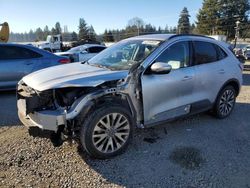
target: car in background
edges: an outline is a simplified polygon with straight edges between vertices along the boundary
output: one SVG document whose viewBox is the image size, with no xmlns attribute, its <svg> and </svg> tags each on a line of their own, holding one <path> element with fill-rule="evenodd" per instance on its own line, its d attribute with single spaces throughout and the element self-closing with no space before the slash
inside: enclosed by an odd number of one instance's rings
<svg viewBox="0 0 250 188">
<path fill-rule="evenodd" d="M 242 48 L 243 53 L 248 50 L 250 50 L 250 45 L 246 45 L 246 46 Z"/>
<path fill-rule="evenodd" d="M 66 57 L 58 56 L 46 51 L 30 45 L 12 44 L 5 44 L 1 43 L 0 46 L 0 90 L 6 90 L 15 89 L 18 82 L 21 78 L 30 73 L 41 69 L 57 65 L 68 63 L 71 61 Z"/>
<path fill-rule="evenodd" d="M 250 59 L 250 48 L 248 49 L 246 49 L 243 54 L 245 59 L 246 60 Z"/>
<path fill-rule="evenodd" d="M 72 48 L 69 50 L 65 52 L 58 52 L 54 54 L 59 55 L 70 57 L 69 58 L 72 63 L 73 62 L 82 62 L 86 61 L 90 59 L 96 55 L 103 50 L 106 49 L 106 46 L 97 44 L 86 44 L 82 45 Z"/>
</svg>

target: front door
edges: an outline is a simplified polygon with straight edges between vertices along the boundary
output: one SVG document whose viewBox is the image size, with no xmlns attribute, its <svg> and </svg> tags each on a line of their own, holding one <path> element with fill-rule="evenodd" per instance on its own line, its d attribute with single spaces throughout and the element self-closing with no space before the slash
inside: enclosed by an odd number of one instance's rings
<svg viewBox="0 0 250 188">
<path fill-rule="evenodd" d="M 162 62 L 170 64 L 172 68 L 171 72 L 167 74 L 154 74 L 147 71 L 143 74 L 141 82 L 142 83 L 142 87 L 144 118 L 144 123 L 145 125 L 154 123 L 177 117 L 186 114 L 190 112 L 191 103 L 193 103 L 194 99 L 193 95 L 195 80 L 195 74 L 194 67 L 190 66 L 190 42 L 186 41 L 182 41 L 173 44 L 169 47 L 157 58 L 155 62 Z"/>
</svg>

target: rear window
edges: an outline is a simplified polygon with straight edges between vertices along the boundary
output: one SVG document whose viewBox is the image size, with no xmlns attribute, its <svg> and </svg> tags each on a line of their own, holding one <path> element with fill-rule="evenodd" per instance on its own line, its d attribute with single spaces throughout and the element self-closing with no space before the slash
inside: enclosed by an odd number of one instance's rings
<svg viewBox="0 0 250 188">
<path fill-rule="evenodd" d="M 11 46 L 0 46 L 0 60 L 4 60 L 17 59 L 29 59 L 42 57 L 42 55 L 38 53 L 23 47 Z"/>
<path fill-rule="evenodd" d="M 227 57 L 227 55 L 225 51 L 220 47 L 218 45 L 214 44 L 214 46 L 217 52 L 217 59 L 218 61 L 223 59 Z"/>
<path fill-rule="evenodd" d="M 195 41 L 193 42 L 194 50 L 194 57 L 195 65 L 197 65 L 209 63 L 217 61 L 217 52 L 213 44 L 208 42 L 199 41 Z"/>
</svg>

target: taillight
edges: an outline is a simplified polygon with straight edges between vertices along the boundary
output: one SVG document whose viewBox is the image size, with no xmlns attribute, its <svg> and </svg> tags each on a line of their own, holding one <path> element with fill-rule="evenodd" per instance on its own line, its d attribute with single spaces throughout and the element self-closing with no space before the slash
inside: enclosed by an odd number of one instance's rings
<svg viewBox="0 0 250 188">
<path fill-rule="evenodd" d="M 70 60 L 66 58 L 62 58 L 64 59 L 60 59 L 58 62 L 62 64 L 70 63 Z"/>
</svg>

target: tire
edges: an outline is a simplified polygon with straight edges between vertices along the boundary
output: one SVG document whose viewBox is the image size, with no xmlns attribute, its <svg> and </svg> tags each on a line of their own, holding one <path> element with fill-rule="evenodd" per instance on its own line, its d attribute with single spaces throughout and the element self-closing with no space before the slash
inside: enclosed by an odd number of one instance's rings
<svg viewBox="0 0 250 188">
<path fill-rule="evenodd" d="M 80 137 L 81 143 L 83 147 L 87 152 L 91 156 L 95 158 L 104 159 L 113 157 L 120 154 L 124 152 L 128 145 L 132 137 L 133 129 L 133 123 L 131 113 L 124 107 L 111 104 L 107 104 L 93 111 L 84 121 L 81 128 Z"/>
<path fill-rule="evenodd" d="M 217 118 L 222 119 L 228 117 L 231 113 L 232 112 L 235 105 L 236 96 L 236 92 L 233 86 L 229 85 L 227 86 L 221 90 L 216 100 L 216 102 L 214 108 L 214 113 Z"/>
</svg>

